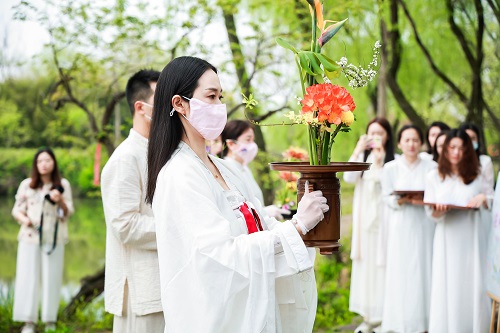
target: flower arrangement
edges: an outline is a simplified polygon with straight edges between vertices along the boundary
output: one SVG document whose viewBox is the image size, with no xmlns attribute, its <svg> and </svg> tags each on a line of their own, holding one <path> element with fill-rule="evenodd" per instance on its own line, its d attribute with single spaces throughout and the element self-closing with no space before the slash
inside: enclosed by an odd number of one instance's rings
<svg viewBox="0 0 500 333">
<path fill-rule="evenodd" d="M 349 80 L 349 85 L 354 88 L 364 86 L 375 77 L 376 72 L 374 68 L 377 64 L 380 45 L 379 41 L 375 42 L 373 59 L 366 69 L 348 63 L 347 58 L 342 57 L 338 63 L 320 52 L 322 48 L 340 29 L 348 19 L 337 22 L 324 20 L 323 15 L 323 6 L 321 0 L 306 0 L 309 4 L 313 23 L 312 30 L 311 46 L 310 50 L 298 50 L 282 38 L 276 40 L 279 45 L 294 52 L 300 76 L 303 98 L 298 100 L 302 107 L 299 115 L 292 111 L 285 116 L 298 124 L 304 124 L 308 126 L 309 142 L 308 148 L 309 152 L 309 160 L 311 165 L 330 165 L 331 152 L 335 138 L 339 132 L 348 132 L 355 119 L 354 112 L 356 106 L 352 97 L 344 87 L 332 84 L 330 80 L 338 76 L 340 70 Z"/>
<path fill-rule="evenodd" d="M 299 173 L 295 172 L 281 171 L 279 173 L 279 178 L 284 181 L 284 185 L 281 189 L 276 192 L 276 205 L 285 209 L 292 210 L 297 209 L 297 181 L 299 177 Z M 290 162 L 302 162 L 310 160 L 306 151 L 300 148 L 294 147 L 290 147 L 282 153 L 285 161 Z"/>
</svg>

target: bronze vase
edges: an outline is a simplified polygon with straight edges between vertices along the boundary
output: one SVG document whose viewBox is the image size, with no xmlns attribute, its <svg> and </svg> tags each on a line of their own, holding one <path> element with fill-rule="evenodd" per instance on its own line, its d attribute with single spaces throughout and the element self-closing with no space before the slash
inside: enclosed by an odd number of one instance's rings
<svg viewBox="0 0 500 333">
<path fill-rule="evenodd" d="M 304 236 L 302 238 L 307 246 L 319 248 L 321 254 L 331 254 L 339 249 L 341 245 L 339 242 L 340 238 L 341 205 L 340 190 L 340 182 L 336 175 L 337 172 L 360 171 L 364 171 L 369 169 L 371 163 L 349 162 L 331 162 L 330 165 L 311 165 L 306 162 L 277 162 L 275 163 L 270 163 L 270 168 L 277 171 L 300 172 L 300 177 L 297 181 L 297 200 L 300 201 L 305 191 L 305 182 L 309 181 L 309 191 L 321 190 L 326 199 L 330 209 L 325 215 L 322 221 L 312 230 Z"/>
</svg>

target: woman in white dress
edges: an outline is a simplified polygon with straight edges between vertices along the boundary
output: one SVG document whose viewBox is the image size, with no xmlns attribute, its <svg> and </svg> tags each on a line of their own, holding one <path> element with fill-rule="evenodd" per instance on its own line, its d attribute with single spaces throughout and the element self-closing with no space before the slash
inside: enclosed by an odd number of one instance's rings
<svg viewBox="0 0 500 333">
<path fill-rule="evenodd" d="M 42 148 L 35 154 L 30 177 L 21 183 L 17 192 L 12 214 L 21 226 L 18 238 L 19 242 L 17 258 L 16 277 L 14 296 L 13 315 L 14 321 L 26 322 L 21 333 L 34 333 L 39 314 L 39 306 L 41 306 L 41 319 L 46 325 L 45 330 L 54 330 L 58 312 L 63 275 L 64 253 L 64 247 L 68 239 L 68 231 L 67 222 L 69 217 L 73 212 L 72 196 L 69 182 L 60 175 L 55 155 L 50 148 Z"/>
<path fill-rule="evenodd" d="M 382 316 L 385 276 L 385 267 L 376 263 L 382 247 L 383 248 L 379 234 L 384 206 L 382 199 L 381 186 L 381 177 L 384 164 L 394 159 L 394 150 L 390 123 L 385 118 L 375 118 L 367 125 L 367 134 L 361 136 L 353 153 L 349 160 L 351 162 L 368 162 L 372 164 L 369 170 L 364 172 L 344 172 L 344 181 L 356 184 L 354 193 L 353 206 L 353 216 L 351 253 L 352 263 L 349 309 L 363 316 L 364 321 L 354 332 L 369 332 L 381 322 Z"/>
<path fill-rule="evenodd" d="M 226 106 L 220 102 L 222 90 L 216 69 L 206 61 L 192 57 L 180 57 L 171 61 L 163 70 L 157 83 L 148 150 L 148 179 L 146 200 L 152 204 L 156 224 L 162 303 L 165 315 L 165 332 L 174 333 L 194 332 L 219 333 L 241 332 L 248 333 L 311 332 L 316 312 L 317 295 L 313 267 L 315 250 L 306 248 L 299 234 L 308 232 L 321 220 L 328 207 L 320 191 L 306 193 L 299 203 L 298 211 L 292 220 L 281 223 L 272 218 L 264 218 L 258 201 L 251 201 L 251 193 L 239 176 L 239 172 L 222 160 L 206 154 L 205 140 L 213 140 L 222 132 L 227 120 Z"/>
<path fill-rule="evenodd" d="M 383 170 L 382 189 L 384 201 L 388 207 L 386 217 L 388 224 L 388 235 L 384 305 L 382 324 L 382 332 L 415 333 L 428 332 L 430 298 L 431 278 L 432 249 L 434 230 L 434 222 L 427 218 L 424 207 L 420 205 L 412 205 L 410 196 L 397 196 L 393 191 L 424 191 L 425 185 L 425 178 L 428 171 L 436 167 L 436 162 L 429 160 L 422 160 L 418 155 L 423 142 L 423 135 L 420 129 L 414 125 L 404 125 L 398 135 L 398 146 L 402 152 L 402 157 L 386 163 Z"/>
<path fill-rule="evenodd" d="M 426 134 L 426 138 L 425 136 L 426 141 L 427 151 L 419 153 L 421 159 L 433 160 L 433 151 L 437 137 L 441 132 L 449 130 L 451 128 L 445 123 L 440 121 L 436 121 L 431 123 L 428 128 Z"/>
<path fill-rule="evenodd" d="M 264 206 L 264 201 L 263 194 L 252 173 L 248 166 L 249 163 L 253 161 L 256 156 L 259 148 L 255 142 L 255 135 L 253 126 L 250 122 L 241 120 L 231 120 L 226 125 L 221 135 L 221 140 L 224 144 L 222 155 L 227 162 L 233 167 L 241 172 L 243 180 L 246 182 L 247 186 L 252 192 L 256 199 Z M 283 220 L 283 213 L 288 215 L 292 212 L 286 209 L 281 209 L 274 205 L 264 207 L 266 214 L 279 220 Z"/>
<path fill-rule="evenodd" d="M 484 178 L 485 182 L 486 194 L 488 198 L 492 199 L 494 194 L 494 174 L 493 165 L 491 157 L 485 154 L 485 148 L 483 142 L 481 133 L 478 127 L 471 123 L 465 123 L 460 126 L 460 129 L 464 130 L 468 134 L 472 141 L 473 147 L 479 160 L 481 168 L 481 172 Z"/>
<path fill-rule="evenodd" d="M 485 270 L 488 232 L 491 222 L 491 214 L 485 206 L 487 202 L 483 184 L 484 180 L 481 174 L 479 163 L 476 157 L 471 140 L 465 131 L 455 129 L 448 132 L 438 164 L 438 168 L 427 174 L 424 202 L 436 204 L 426 209 L 427 213 L 436 223 L 433 251 L 432 280 L 429 333 L 487 333 L 491 305 L 486 293 L 485 284 Z M 449 205 L 464 206 L 479 210 L 464 210 L 450 209 Z"/>
</svg>

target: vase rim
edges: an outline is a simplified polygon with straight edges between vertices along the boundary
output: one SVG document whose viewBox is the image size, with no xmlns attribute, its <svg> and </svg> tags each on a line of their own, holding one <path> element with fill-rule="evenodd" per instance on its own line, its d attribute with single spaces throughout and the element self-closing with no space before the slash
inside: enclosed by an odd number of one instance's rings
<svg viewBox="0 0 500 333">
<path fill-rule="evenodd" d="M 365 171 L 369 169 L 372 163 L 360 162 L 330 162 L 330 165 L 312 165 L 308 162 L 271 162 L 269 164 L 271 170 L 280 171 L 307 172 L 335 172 L 358 171 Z"/>
</svg>

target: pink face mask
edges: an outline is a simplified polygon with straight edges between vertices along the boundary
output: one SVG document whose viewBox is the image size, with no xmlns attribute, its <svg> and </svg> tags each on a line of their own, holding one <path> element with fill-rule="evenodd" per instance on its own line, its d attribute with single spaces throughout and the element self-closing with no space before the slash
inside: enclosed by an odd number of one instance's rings
<svg viewBox="0 0 500 333">
<path fill-rule="evenodd" d="M 239 143 L 238 141 L 238 149 L 234 152 L 243 160 L 243 164 L 246 165 L 253 161 L 256 156 L 258 151 L 258 147 L 256 143 L 255 142 L 247 143 Z"/>
<path fill-rule="evenodd" d="M 189 98 L 182 96 L 184 98 L 189 101 L 190 107 L 190 114 L 189 119 L 182 115 L 200 134 L 204 138 L 207 140 L 214 140 L 222 133 L 227 121 L 227 113 L 225 104 L 209 104 L 195 98 Z M 170 115 L 174 115 L 172 111 Z"/>
</svg>

